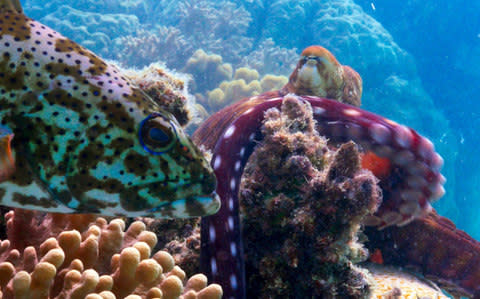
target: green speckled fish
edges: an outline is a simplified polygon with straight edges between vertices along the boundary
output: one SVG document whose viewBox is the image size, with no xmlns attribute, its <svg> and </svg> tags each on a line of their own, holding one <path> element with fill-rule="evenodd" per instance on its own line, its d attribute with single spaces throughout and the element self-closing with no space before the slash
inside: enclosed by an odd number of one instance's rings
<svg viewBox="0 0 480 299">
<path fill-rule="evenodd" d="M 94 54 L 51 29 L 25 16 L 22 12 L 18 0 L 0 0 L 0 205 L 64 213 L 96 213 L 107 215 L 166 217 L 189 217 L 213 214 L 219 209 L 219 199 L 215 192 L 215 178 L 211 168 L 171 114 L 159 108 L 157 104 L 125 79 L 115 67 L 106 63 Z"/>
</svg>

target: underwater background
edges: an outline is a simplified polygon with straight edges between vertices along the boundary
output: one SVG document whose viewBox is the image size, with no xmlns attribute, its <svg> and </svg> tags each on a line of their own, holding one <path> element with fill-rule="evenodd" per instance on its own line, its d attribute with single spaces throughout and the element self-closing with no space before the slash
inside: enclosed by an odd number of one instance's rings
<svg viewBox="0 0 480 299">
<path fill-rule="evenodd" d="M 352 67 L 362 75 L 364 89 L 362 108 L 407 125 L 432 140 L 445 161 L 443 173 L 447 180 L 445 188 L 448 193 L 434 205 L 440 214 L 447 217 L 475 238 L 480 240 L 479 193 L 480 170 L 479 139 L 476 129 L 479 125 L 480 105 L 477 100 L 480 86 L 480 34 L 479 21 L 480 3 L 461 1 L 371 1 L 355 0 L 305 1 L 283 0 L 208 1 L 108 0 L 103 1 L 55 0 L 50 1 L 33 0 L 22 2 L 27 15 L 47 25 L 105 58 L 117 61 L 124 66 L 140 68 L 154 62 L 164 62 L 167 67 L 190 75 L 189 92 L 194 95 L 204 116 L 216 111 L 237 99 L 280 87 L 293 69 L 300 51 L 309 45 L 316 44 L 326 47 L 344 64 Z"/>
</svg>

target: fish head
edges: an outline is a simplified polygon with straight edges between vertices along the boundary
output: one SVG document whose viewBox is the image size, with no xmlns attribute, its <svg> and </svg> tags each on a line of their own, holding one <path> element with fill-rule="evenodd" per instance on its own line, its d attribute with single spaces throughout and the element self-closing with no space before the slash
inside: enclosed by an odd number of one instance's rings
<svg viewBox="0 0 480 299">
<path fill-rule="evenodd" d="M 0 96 L 0 120 L 12 133 L 0 133 L 4 147 L 2 165 L 9 165 L 8 171 L 1 171 L 0 191 L 1 203 L 8 206 L 42 210 L 49 212 L 82 213 L 96 213 L 104 215 L 133 217 L 146 216 L 173 218 L 201 216 L 212 214 L 219 210 L 220 202 L 215 192 L 216 180 L 212 168 L 172 115 L 166 111 L 136 86 L 116 67 L 52 29 L 17 12 L 0 10 L 0 19 L 4 25 L 0 31 L 3 45 L 0 55 L 0 92 L 9 96 Z M 13 154 L 9 155 L 8 146 L 10 142 Z"/>
<path fill-rule="evenodd" d="M 116 118 L 125 124 L 116 126 L 109 122 L 101 126 L 101 120 L 85 128 L 87 144 L 79 142 L 68 158 L 67 184 L 73 197 L 68 198 L 67 206 L 76 210 L 98 209 L 99 213 L 106 215 L 147 216 L 162 218 L 182 218 L 208 215 L 216 212 L 220 206 L 219 196 L 215 193 L 216 181 L 213 170 L 203 155 L 186 134 L 173 115 L 157 106 L 149 98 L 136 88 L 131 89 L 149 105 L 143 105 L 143 109 L 138 109 L 138 102 L 132 101 L 132 96 L 127 95 L 115 104 L 115 110 Z M 113 121 L 111 116 L 107 121 Z"/>
</svg>

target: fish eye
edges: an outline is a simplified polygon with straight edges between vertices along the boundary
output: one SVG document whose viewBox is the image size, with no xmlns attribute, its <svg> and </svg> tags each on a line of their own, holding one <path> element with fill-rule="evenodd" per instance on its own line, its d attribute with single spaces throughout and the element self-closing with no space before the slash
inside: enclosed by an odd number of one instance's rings
<svg viewBox="0 0 480 299">
<path fill-rule="evenodd" d="M 159 113 L 152 113 L 147 117 L 140 123 L 139 134 L 139 140 L 144 149 L 148 152 L 155 155 L 160 155 L 170 150 L 176 142 L 178 138 L 177 133 L 175 127 L 169 120 L 165 118 Z"/>
</svg>

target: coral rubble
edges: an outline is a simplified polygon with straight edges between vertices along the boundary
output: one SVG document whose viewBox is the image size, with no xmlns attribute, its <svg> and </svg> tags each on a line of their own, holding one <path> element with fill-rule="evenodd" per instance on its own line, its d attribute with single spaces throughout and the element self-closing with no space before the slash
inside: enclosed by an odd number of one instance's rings
<svg viewBox="0 0 480 299">
<path fill-rule="evenodd" d="M 426 279 L 422 279 L 409 273 L 402 269 L 398 269 L 391 267 L 386 267 L 373 264 L 364 265 L 369 271 L 374 279 L 372 299 L 384 299 L 407 298 L 424 298 L 447 299 L 448 297 L 442 293 L 442 291 L 434 284 Z"/>
<path fill-rule="evenodd" d="M 241 191 L 248 290 L 248 296 L 252 298 L 309 298 L 313 296 L 321 298 L 368 298 L 370 292 L 368 272 L 354 265 L 366 258 L 367 252 L 356 239 L 363 217 L 376 211 L 381 199 L 380 191 L 376 184 L 377 180 L 370 172 L 361 169 L 359 153 L 354 143 L 343 144 L 337 151 L 329 151 L 325 139 L 315 131 L 310 104 L 301 102 L 293 97 L 287 98 L 282 105 L 282 111 L 273 108 L 267 112 L 263 129 L 264 141 L 255 151 L 248 164 Z"/>
<path fill-rule="evenodd" d="M 186 126 L 191 120 L 196 120 L 197 112 L 195 106 L 195 99 L 188 91 L 187 85 L 189 79 L 184 75 L 172 72 L 163 65 L 158 63 L 154 63 L 140 70 L 126 69 L 122 71 L 130 80 L 151 98 L 161 107 L 174 115 L 176 119 L 182 126 Z"/>
<path fill-rule="evenodd" d="M 221 298 L 222 292 L 220 285 L 207 285 L 206 277 L 200 274 L 194 275 L 184 284 L 186 273 L 175 264 L 171 255 L 164 251 L 158 251 L 152 255 L 152 250 L 158 241 L 155 234 L 145 229 L 145 223 L 138 221 L 134 222 L 126 229 L 125 222 L 120 219 L 114 219 L 109 222 L 103 218 L 90 215 L 64 215 L 52 214 L 42 215 L 36 212 L 17 209 L 6 214 L 7 230 L 10 240 L 3 240 L 0 244 L 0 287 L 2 298 L 132 298 Z M 41 233 L 41 238 L 33 234 L 28 246 L 18 240 L 18 231 Z"/>
</svg>

